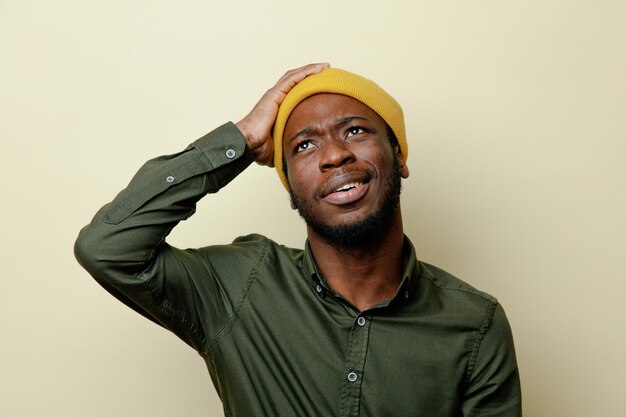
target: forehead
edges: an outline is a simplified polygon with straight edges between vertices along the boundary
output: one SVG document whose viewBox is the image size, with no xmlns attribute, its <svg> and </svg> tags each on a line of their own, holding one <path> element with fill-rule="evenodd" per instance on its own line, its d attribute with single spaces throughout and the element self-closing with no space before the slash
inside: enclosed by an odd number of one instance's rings
<svg viewBox="0 0 626 417">
<path fill-rule="evenodd" d="M 285 126 L 284 137 L 289 138 L 292 132 L 305 128 L 318 126 L 331 125 L 344 118 L 356 116 L 368 119 L 373 123 L 386 123 L 379 115 L 366 105 L 359 101 L 351 97 L 339 94 L 321 93 L 309 97 L 305 99 L 296 106 L 290 115 Z"/>
</svg>

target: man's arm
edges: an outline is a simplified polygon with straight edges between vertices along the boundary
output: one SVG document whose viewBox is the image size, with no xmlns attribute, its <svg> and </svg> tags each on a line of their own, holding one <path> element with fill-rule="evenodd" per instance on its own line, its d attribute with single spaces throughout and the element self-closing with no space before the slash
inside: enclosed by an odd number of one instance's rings
<svg viewBox="0 0 626 417">
<path fill-rule="evenodd" d="M 510 327 L 504 311 L 498 303 L 492 317 L 474 353 L 463 407 L 463 417 L 520 417 L 522 413 L 520 382 L 513 340 Z"/>
<path fill-rule="evenodd" d="M 194 214 L 196 202 L 208 193 L 215 193 L 246 168 L 254 160 L 261 164 L 271 164 L 272 158 L 270 132 L 280 103 L 290 88 L 308 75 L 319 71 L 327 65 L 320 64 L 303 67 L 286 73 L 273 88 L 267 91 L 251 112 L 235 126 L 230 122 L 193 143 L 182 152 L 149 160 L 138 172 L 127 187 L 111 202 L 98 211 L 90 224 L 81 231 L 75 245 L 75 254 L 78 260 L 102 286 L 120 300 L 145 316 L 171 330 L 199 351 L 213 331 L 202 325 L 207 315 L 218 326 L 230 313 L 231 300 L 218 281 L 213 268 L 194 251 L 183 251 L 170 246 L 165 241 L 167 235 L 178 223 Z M 199 294 L 214 294 L 215 299 L 208 303 Z"/>
<path fill-rule="evenodd" d="M 174 226 L 194 213 L 196 202 L 208 193 L 217 192 L 252 162 L 251 154 L 245 150 L 245 141 L 234 125 L 229 123 L 208 134 L 179 153 L 152 159 L 142 166 L 126 188 L 118 194 L 114 200 L 99 210 L 89 225 L 82 229 L 75 244 L 75 254 L 79 262 L 106 290 L 133 309 L 174 332 L 195 348 L 200 349 L 210 329 L 204 329 L 194 313 L 200 300 L 194 297 L 197 277 L 204 276 L 208 279 L 202 285 L 211 286 L 210 277 L 200 259 L 191 252 L 179 250 L 168 245 L 164 240 Z M 215 315 L 223 310 L 216 305 Z M 220 291 L 216 286 L 208 291 Z"/>
</svg>

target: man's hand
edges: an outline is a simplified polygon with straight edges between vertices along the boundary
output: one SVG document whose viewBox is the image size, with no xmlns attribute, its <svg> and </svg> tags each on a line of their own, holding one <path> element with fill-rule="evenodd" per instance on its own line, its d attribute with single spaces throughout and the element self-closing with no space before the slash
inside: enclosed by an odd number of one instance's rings
<svg viewBox="0 0 626 417">
<path fill-rule="evenodd" d="M 274 123 L 278 113 L 278 109 L 288 92 L 298 83 L 311 74 L 317 73 L 330 66 L 327 62 L 319 64 L 311 64 L 295 69 L 288 71 L 280 78 L 276 84 L 265 93 L 247 116 L 235 124 L 246 139 L 246 144 L 251 151 L 256 162 L 261 165 L 266 165 L 273 166 L 273 142 L 271 138 L 271 129 Z"/>
</svg>

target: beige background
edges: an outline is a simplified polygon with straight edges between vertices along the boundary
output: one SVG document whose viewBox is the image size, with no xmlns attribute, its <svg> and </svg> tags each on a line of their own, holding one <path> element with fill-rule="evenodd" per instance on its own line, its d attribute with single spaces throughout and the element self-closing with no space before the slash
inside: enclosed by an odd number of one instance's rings
<svg viewBox="0 0 626 417">
<path fill-rule="evenodd" d="M 99 288 L 73 259 L 72 245 L 79 228 L 126 183 L 144 160 L 176 151 L 223 122 L 241 118 L 286 69 L 313 61 L 327 61 L 378 81 L 404 105 L 410 142 L 410 178 L 404 183 L 403 206 L 407 234 L 412 237 L 421 259 L 434 263 L 501 299 L 514 330 L 523 385 L 525 415 L 535 417 L 626 416 L 626 324 L 624 255 L 626 228 L 626 8 L 624 1 L 417 1 L 323 0 L 312 3 L 282 0 L 238 2 L 141 0 L 108 2 L 0 0 L 0 150 L 1 160 L 0 417 L 43 416 L 221 416 L 220 406 L 200 357 L 173 336 L 130 311 Z M 197 215 L 174 231 L 170 241 L 184 247 L 227 242 L 241 234 L 257 231 L 289 245 L 301 246 L 306 233 L 273 172 L 254 165 L 218 196 L 201 201 Z"/>
</svg>

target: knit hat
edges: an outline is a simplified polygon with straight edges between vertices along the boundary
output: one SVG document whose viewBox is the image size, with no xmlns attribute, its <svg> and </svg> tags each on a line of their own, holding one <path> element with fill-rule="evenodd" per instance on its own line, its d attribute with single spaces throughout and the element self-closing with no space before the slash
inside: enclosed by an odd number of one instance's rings
<svg viewBox="0 0 626 417">
<path fill-rule="evenodd" d="M 402 154 L 406 159 L 408 155 L 408 148 L 402 109 L 396 100 L 375 83 L 367 79 L 344 70 L 333 68 L 329 68 L 309 76 L 294 86 L 286 96 L 279 108 L 277 117 L 273 127 L 274 163 L 277 172 L 285 188 L 289 191 L 289 185 L 283 167 L 283 136 L 286 123 L 291 113 L 300 102 L 313 95 L 320 93 L 334 93 L 351 97 L 365 104 L 383 118 L 393 131 L 397 139 Z"/>
</svg>

